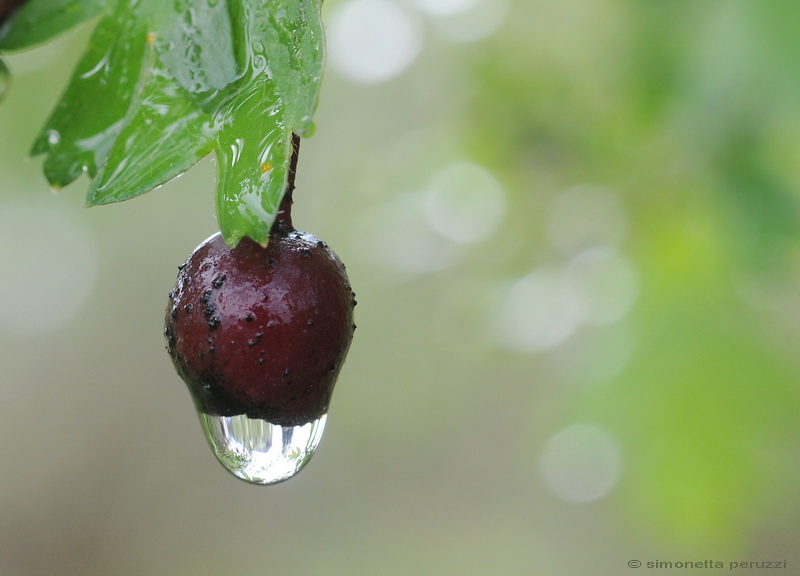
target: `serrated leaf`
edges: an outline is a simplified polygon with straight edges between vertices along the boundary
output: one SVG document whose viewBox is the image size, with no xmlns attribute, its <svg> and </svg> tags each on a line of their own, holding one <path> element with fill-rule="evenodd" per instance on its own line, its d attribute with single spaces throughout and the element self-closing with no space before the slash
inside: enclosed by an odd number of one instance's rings
<svg viewBox="0 0 800 576">
<path fill-rule="evenodd" d="M 125 117 L 138 86 L 142 70 L 142 63 L 147 45 L 147 31 L 138 20 L 131 18 L 130 7 L 123 1 L 117 10 L 100 21 L 90 40 L 89 46 L 78 66 L 65 93 L 31 149 L 33 155 L 48 153 L 43 166 L 45 175 L 52 186 L 59 188 L 72 182 L 85 171 L 93 176 L 103 162 L 115 139 L 123 127 Z"/>
<path fill-rule="evenodd" d="M 11 18 L 0 27 L 0 49 L 9 51 L 25 49 L 46 42 L 61 33 L 101 13 L 105 8 L 111 4 L 111 0 L 29 0 L 15 11 Z"/>
<path fill-rule="evenodd" d="M 143 94 L 126 119 L 124 127 L 111 148 L 106 163 L 100 170 L 90 186 L 86 202 L 88 206 L 93 206 L 126 200 L 150 190 L 177 176 L 189 168 L 212 150 L 215 131 L 212 125 L 212 118 L 187 98 L 163 64 L 152 53 Z"/>
</svg>

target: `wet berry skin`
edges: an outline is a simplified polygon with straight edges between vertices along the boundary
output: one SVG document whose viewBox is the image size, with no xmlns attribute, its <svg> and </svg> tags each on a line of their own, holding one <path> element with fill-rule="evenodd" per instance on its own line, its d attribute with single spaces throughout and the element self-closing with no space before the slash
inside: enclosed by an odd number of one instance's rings
<svg viewBox="0 0 800 576">
<path fill-rule="evenodd" d="M 283 426 L 298 426 L 314 420 L 327 413 L 334 385 L 349 348 L 355 326 L 353 322 L 354 297 L 343 264 L 327 245 L 312 235 L 292 230 L 288 232 L 272 232 L 266 249 L 246 237 L 232 250 L 217 233 L 199 246 L 180 269 L 174 289 L 170 292 L 165 321 L 167 349 L 178 372 L 188 387 L 198 410 L 211 415 L 230 416 L 243 414 Z"/>
</svg>

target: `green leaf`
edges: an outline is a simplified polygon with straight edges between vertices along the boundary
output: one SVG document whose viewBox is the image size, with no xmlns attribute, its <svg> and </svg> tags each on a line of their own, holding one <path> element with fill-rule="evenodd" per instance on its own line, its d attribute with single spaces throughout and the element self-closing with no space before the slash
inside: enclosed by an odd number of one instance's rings
<svg viewBox="0 0 800 576">
<path fill-rule="evenodd" d="M 91 206 L 111 203 L 128 199 L 148 191 L 175 177 L 186 170 L 210 152 L 213 146 L 211 137 L 215 132 L 211 124 L 211 117 L 198 108 L 176 87 L 173 79 L 160 61 L 152 54 L 143 94 L 125 121 L 124 126 L 109 153 L 107 161 L 90 185 L 86 203 Z"/>
<path fill-rule="evenodd" d="M 304 0 L 288 3 L 277 0 L 240 0 L 233 3 L 235 18 L 234 36 L 237 40 L 237 56 L 243 71 L 243 76 L 232 96 L 216 110 L 216 121 L 224 126 L 217 140 L 218 171 L 217 204 L 218 221 L 224 238 L 231 245 L 236 245 L 243 235 L 265 245 L 286 186 L 291 152 L 291 133 L 310 133 L 311 118 L 316 107 L 324 62 L 323 35 L 320 12 L 321 4 L 318 0 Z"/>
<path fill-rule="evenodd" d="M 213 150 L 217 152 L 219 177 L 217 191 L 218 222 L 225 240 L 233 246 L 245 235 L 265 245 L 287 184 L 292 134 L 310 135 L 324 65 L 321 0 L 175 0 L 169 3 L 158 0 L 88 2 L 81 8 L 74 2 L 55 3 L 60 10 L 72 9 L 67 20 L 73 24 L 90 13 L 108 9 L 101 19 L 63 97 L 33 147 L 32 154 L 46 153 L 44 172 L 53 187 L 63 187 L 85 172 L 93 177 L 85 202 L 90 206 L 126 200 L 161 185 L 182 172 Z M 45 0 L 31 0 L 36 10 L 20 21 L 47 20 L 39 7 Z M 55 29 L 54 23 L 44 22 L 44 29 Z"/>
<path fill-rule="evenodd" d="M 142 63 L 147 45 L 147 31 L 137 19 L 131 17 L 131 9 L 126 2 L 121 2 L 117 10 L 100 21 L 62 99 L 33 145 L 32 155 L 47 153 L 44 165 L 45 176 L 53 187 L 60 188 L 72 182 L 85 171 L 93 176 L 103 162 L 115 139 L 122 129 L 127 111 L 138 87 L 142 69 Z"/>
<path fill-rule="evenodd" d="M 9 20 L 0 27 L 0 50 L 18 50 L 31 47 L 46 42 L 61 33 L 99 14 L 110 4 L 112 0 L 27 0 L 12 16 Z"/>
<path fill-rule="evenodd" d="M 191 0 L 176 0 L 171 8 L 159 17 L 157 33 L 162 61 L 173 76 L 191 98 L 207 112 L 213 111 L 213 107 L 219 103 L 221 93 L 233 85 L 241 73 L 235 57 L 232 24 L 227 2 L 198 2 Z"/>
<path fill-rule="evenodd" d="M 218 222 L 224 238 L 231 245 L 235 245 L 245 235 L 257 242 L 266 245 L 270 227 L 275 217 L 286 186 L 289 160 L 291 155 L 291 131 L 284 127 L 282 120 L 283 112 L 281 105 L 277 104 L 265 110 L 263 102 L 275 101 L 274 88 L 270 82 L 263 81 L 236 93 L 226 107 L 231 110 L 231 124 L 223 128 L 217 139 L 216 151 L 218 162 L 217 209 Z"/>
<path fill-rule="evenodd" d="M 248 33 L 254 61 L 258 60 L 265 45 L 268 70 L 281 97 L 285 99 L 285 121 L 294 132 L 303 135 L 311 128 L 311 118 L 316 108 L 324 65 L 324 44 L 320 10 L 322 4 L 317 0 L 301 0 L 296 2 L 247 0 L 250 10 L 245 20 L 249 25 Z"/>
</svg>

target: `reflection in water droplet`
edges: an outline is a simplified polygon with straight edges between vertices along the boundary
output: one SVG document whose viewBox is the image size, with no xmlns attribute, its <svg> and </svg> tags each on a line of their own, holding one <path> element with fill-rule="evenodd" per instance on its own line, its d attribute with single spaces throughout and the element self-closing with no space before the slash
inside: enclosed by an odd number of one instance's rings
<svg viewBox="0 0 800 576">
<path fill-rule="evenodd" d="M 54 129 L 50 129 L 45 132 L 47 141 L 50 146 L 55 146 L 59 144 L 61 139 L 61 135 L 58 131 Z"/>
<path fill-rule="evenodd" d="M 253 419 L 243 415 L 229 417 L 209 415 L 201 412 L 199 418 L 209 444 L 217 458 L 226 469 L 239 478 L 251 483 L 267 485 L 277 483 L 289 479 L 299 472 L 311 458 L 320 442 L 323 433 L 327 415 L 301 426 L 285 427 L 273 424 L 261 419 Z"/>
</svg>

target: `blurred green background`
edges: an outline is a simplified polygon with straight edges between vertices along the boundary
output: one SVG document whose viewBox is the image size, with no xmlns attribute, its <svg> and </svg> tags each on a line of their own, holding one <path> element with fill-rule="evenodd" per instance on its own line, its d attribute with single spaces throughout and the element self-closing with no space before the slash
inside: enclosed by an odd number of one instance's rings
<svg viewBox="0 0 800 576">
<path fill-rule="evenodd" d="M 87 39 L 87 26 L 43 48 L 7 58 L 13 77 L 0 117 L 0 574 L 79 576 L 265 574 L 344 575 L 483 574 L 560 576 L 636 574 L 627 561 L 787 561 L 787 575 L 799 564 L 800 390 L 800 5 L 792 1 L 676 0 L 328 0 L 325 4 L 330 56 L 313 138 L 304 140 L 295 195 L 294 224 L 327 240 L 347 264 L 358 298 L 356 338 L 341 376 L 321 447 L 307 469 L 290 482 L 262 489 L 234 479 L 216 463 L 203 438 L 189 396 L 164 351 L 162 316 L 178 266 L 197 244 L 215 231 L 212 157 L 160 190 L 127 203 L 82 209 L 85 179 L 52 196 L 36 159 L 26 160 L 28 148 L 55 103 Z"/>
</svg>

